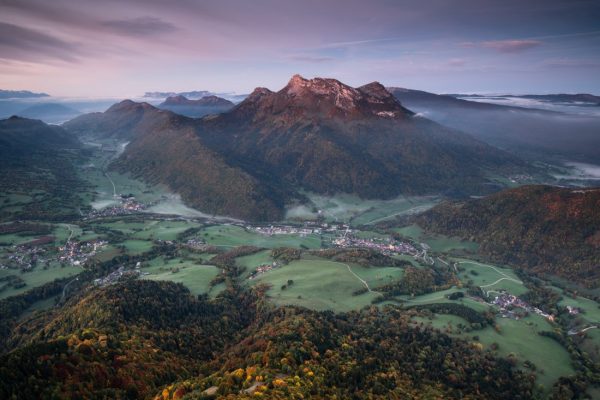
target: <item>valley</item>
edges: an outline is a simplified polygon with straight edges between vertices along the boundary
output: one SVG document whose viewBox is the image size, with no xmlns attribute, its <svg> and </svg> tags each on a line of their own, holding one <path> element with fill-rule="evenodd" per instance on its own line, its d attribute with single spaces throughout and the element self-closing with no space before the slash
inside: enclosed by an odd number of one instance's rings
<svg viewBox="0 0 600 400">
<path fill-rule="evenodd" d="M 1 224 L 0 246 L 0 296 L 7 305 L 16 299 L 28 299 L 19 312 L 3 316 L 5 323 L 29 324 L 44 313 L 59 309 L 83 294 L 133 280 L 180 283 L 194 296 L 207 296 L 217 302 L 234 285 L 251 290 L 264 290 L 265 299 L 275 307 L 299 307 L 317 311 L 354 312 L 367 308 L 397 307 L 411 317 L 409 324 L 416 327 L 427 326 L 499 357 L 507 358 L 513 365 L 535 377 L 535 391 L 549 393 L 562 376 L 574 376 L 600 360 L 600 353 L 589 349 L 599 344 L 594 326 L 600 323 L 599 305 L 591 292 L 586 296 L 509 266 L 489 262 L 480 251 L 481 238 L 473 237 L 469 240 L 429 232 L 411 222 L 414 216 L 442 202 L 437 196 L 404 196 L 391 200 L 362 200 L 347 194 L 330 197 L 307 193 L 309 203 L 290 207 L 283 222 L 253 223 L 207 215 L 187 207 L 163 185 L 152 186 L 109 168 L 109 163 L 119 155 L 118 141 L 106 141 L 86 147 L 87 157 L 77 175 L 84 189 L 80 194 L 79 216 L 67 223 L 48 221 Z M 13 201 L 28 201 L 30 194 Z M 25 257 L 22 261 L 16 261 L 14 254 Z M 581 358 L 584 350 L 592 359 Z M 538 296 L 539 291 L 553 295 Z"/>
</svg>

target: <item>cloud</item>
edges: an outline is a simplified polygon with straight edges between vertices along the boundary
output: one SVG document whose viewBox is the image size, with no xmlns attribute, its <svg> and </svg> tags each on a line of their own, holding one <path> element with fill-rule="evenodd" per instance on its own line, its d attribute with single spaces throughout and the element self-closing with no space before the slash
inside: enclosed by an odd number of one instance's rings
<svg viewBox="0 0 600 400">
<path fill-rule="evenodd" d="M 521 52 L 540 46 L 543 42 L 536 40 L 504 40 L 500 41 L 486 41 L 481 43 L 481 46 L 485 48 L 496 50 L 502 53 L 517 53 Z"/>
<path fill-rule="evenodd" d="M 334 57 L 322 56 L 300 55 L 294 55 L 288 57 L 289 60 L 298 62 L 315 63 L 323 63 L 333 61 L 336 59 Z"/>
<path fill-rule="evenodd" d="M 565 68 L 569 69 L 572 68 L 600 68 L 600 61 L 596 60 L 584 59 L 555 59 L 545 60 L 542 64 L 542 66 L 550 68 L 558 68 L 556 69 Z"/>
<path fill-rule="evenodd" d="M 72 62 L 76 62 L 81 53 L 78 45 L 40 31 L 7 23 L 0 22 L 0 58 L 24 61 L 37 61 L 40 59 L 52 59 Z"/>
<path fill-rule="evenodd" d="M 178 30 L 176 26 L 170 23 L 154 17 L 139 17 L 139 18 L 116 20 L 109 20 L 101 22 L 101 24 L 121 34 L 135 36 L 145 36 L 162 34 L 174 32 Z"/>
<path fill-rule="evenodd" d="M 467 64 L 466 61 L 466 60 L 459 58 L 454 58 L 447 61 L 447 65 L 451 67 L 463 67 Z"/>
</svg>

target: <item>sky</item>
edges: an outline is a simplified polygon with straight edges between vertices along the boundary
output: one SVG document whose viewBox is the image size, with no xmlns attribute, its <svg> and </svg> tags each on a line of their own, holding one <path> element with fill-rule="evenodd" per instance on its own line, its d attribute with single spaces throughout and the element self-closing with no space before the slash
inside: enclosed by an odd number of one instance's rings
<svg viewBox="0 0 600 400">
<path fill-rule="evenodd" d="M 296 72 L 308 77 L 333 77 L 356 87 L 376 80 L 387 86 L 396 86 L 442 93 L 600 93 L 600 0 L 300 0 L 226 0 L 204 1 L 182 0 L 0 0 L 0 89 L 41 91 L 58 96 L 109 97 L 137 97 L 148 91 L 175 91 L 206 90 L 221 92 L 247 93 L 260 86 L 278 91 Z"/>
</svg>

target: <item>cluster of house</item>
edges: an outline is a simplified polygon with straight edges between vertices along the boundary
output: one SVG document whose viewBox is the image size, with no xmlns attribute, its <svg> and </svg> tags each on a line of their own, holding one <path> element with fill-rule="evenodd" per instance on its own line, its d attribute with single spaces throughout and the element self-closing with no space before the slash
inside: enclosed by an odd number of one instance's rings
<svg viewBox="0 0 600 400">
<path fill-rule="evenodd" d="M 65 245 L 58 248 L 59 252 L 58 260 L 62 262 L 67 262 L 75 266 L 84 264 L 89 258 L 97 254 L 98 251 L 108 245 L 108 241 L 97 239 L 89 241 L 81 242 L 69 240 Z"/>
<path fill-rule="evenodd" d="M 257 267 L 256 270 L 251 273 L 248 279 L 250 280 L 254 279 L 259 275 L 265 273 L 281 266 L 278 262 L 274 262 L 270 264 L 264 264 Z"/>
<path fill-rule="evenodd" d="M 416 248 L 413 244 L 392 239 L 383 239 L 373 238 L 369 239 L 359 238 L 345 232 L 343 235 L 333 240 L 332 243 L 335 247 L 342 248 L 364 248 L 376 250 L 385 255 L 392 256 L 390 255 L 404 254 L 409 255 L 428 264 L 433 265 L 435 261 L 432 257 L 427 254 L 427 248 L 425 244 L 421 244 L 422 249 Z"/>
<path fill-rule="evenodd" d="M 40 246 L 26 246 L 21 245 L 13 247 L 14 252 L 9 253 L 4 260 L 4 262 L 0 263 L 0 269 L 9 269 L 7 268 L 18 269 L 24 271 L 28 271 L 33 269 L 34 265 L 42 263 L 46 263 L 50 261 L 49 259 L 43 257 L 47 251 L 46 249 Z"/>
<path fill-rule="evenodd" d="M 312 235 L 310 234 L 320 235 L 324 233 L 337 233 L 341 231 L 347 232 L 351 230 L 348 225 L 342 224 L 330 224 L 322 222 L 312 221 L 306 221 L 303 226 L 281 225 L 259 226 L 245 226 L 245 229 L 268 236 L 279 235 L 289 235 L 294 234 L 302 236 Z"/>
<path fill-rule="evenodd" d="M 538 308 L 530 305 L 518 297 L 506 292 L 502 292 L 497 296 L 495 297 L 492 303 L 500 308 L 500 315 L 506 318 L 519 319 L 524 315 L 515 311 L 514 308 L 519 308 L 529 313 L 534 313 L 542 316 L 550 321 L 554 321 L 554 315 L 546 313 Z"/>
<path fill-rule="evenodd" d="M 185 246 L 186 246 L 191 249 L 194 250 L 201 252 L 207 251 L 210 247 L 213 247 L 210 245 L 206 244 L 204 240 L 196 238 L 193 238 L 186 241 Z"/>
<path fill-rule="evenodd" d="M 135 269 L 126 269 L 122 266 L 117 269 L 104 277 L 95 279 L 94 284 L 101 287 L 111 285 L 116 283 L 120 280 L 125 277 L 137 277 L 143 274 L 142 273 L 139 268 L 139 262 Z"/>
<path fill-rule="evenodd" d="M 146 204 L 136 201 L 134 197 L 128 197 L 126 198 L 120 198 L 120 204 L 108 207 L 98 210 L 93 210 L 83 219 L 91 219 L 101 217 L 107 217 L 131 214 L 141 212 L 147 209 L 149 207 Z"/>
<path fill-rule="evenodd" d="M 285 226 L 265 226 L 251 227 L 250 229 L 260 234 L 268 236 L 279 235 L 283 235 L 296 234 L 301 236 L 305 236 L 313 234 L 322 234 L 322 228 L 297 227 L 291 226 Z"/>
<path fill-rule="evenodd" d="M 534 179 L 533 178 L 531 175 L 523 174 L 516 174 L 518 175 L 513 175 L 508 178 L 512 183 L 523 183 L 530 182 Z"/>
<path fill-rule="evenodd" d="M 337 247 L 344 248 L 366 248 L 376 250 L 385 255 L 404 254 L 415 255 L 419 252 L 413 245 L 407 242 L 402 242 L 391 239 L 375 239 L 377 238 L 369 239 L 359 238 L 349 234 L 348 234 L 333 240 L 333 244 Z"/>
</svg>

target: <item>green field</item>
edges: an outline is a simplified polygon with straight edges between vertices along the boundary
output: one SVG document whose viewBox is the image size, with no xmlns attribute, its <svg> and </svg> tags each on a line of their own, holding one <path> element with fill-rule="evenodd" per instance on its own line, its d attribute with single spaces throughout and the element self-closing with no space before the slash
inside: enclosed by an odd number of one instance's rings
<svg viewBox="0 0 600 400">
<path fill-rule="evenodd" d="M 127 240 L 119 244 L 124 246 L 128 254 L 133 255 L 138 255 L 148 251 L 152 248 L 153 244 L 151 241 L 137 240 Z"/>
<path fill-rule="evenodd" d="M 399 279 L 402 274 L 401 268 L 386 267 L 382 268 L 376 267 L 367 268 L 352 264 L 350 272 L 345 264 L 321 259 L 302 259 L 260 275 L 250 283 L 264 283 L 272 286 L 268 292 L 268 294 L 276 304 L 296 305 L 319 310 L 330 310 L 341 312 L 359 309 L 370 304 L 378 294 L 373 292 L 368 292 L 354 297 L 352 293 L 365 287 L 358 277 L 364 280 L 371 286 L 375 286 Z M 284 290 L 280 289 L 289 280 L 294 280 L 293 284 Z"/>
<path fill-rule="evenodd" d="M 459 278 L 464 282 L 471 280 L 475 286 L 479 286 L 487 292 L 492 292 L 504 290 L 516 296 L 526 293 L 527 289 L 513 271 L 509 269 L 465 259 L 455 259 L 460 263 L 460 267 L 465 268 L 465 271 L 459 273 Z"/>
<path fill-rule="evenodd" d="M 600 307 L 598 303 L 590 299 L 585 298 L 580 296 L 575 299 L 564 295 L 562 300 L 557 303 L 561 306 L 569 306 L 581 308 L 582 312 L 578 316 L 586 320 L 590 323 L 596 324 L 600 324 Z"/>
<path fill-rule="evenodd" d="M 147 267 L 142 268 L 142 273 L 149 273 L 149 275 L 143 275 L 140 279 L 145 279 L 161 281 L 171 281 L 185 285 L 193 295 L 198 295 L 204 293 L 208 293 L 210 288 L 209 283 L 219 272 L 215 266 L 207 265 L 199 265 L 191 262 L 178 259 L 165 260 L 161 257 L 151 261 Z M 215 288 L 214 290 L 219 291 Z"/>
<path fill-rule="evenodd" d="M 313 249 L 321 247 L 321 238 L 317 235 L 310 235 L 306 236 L 294 235 L 278 235 L 268 236 L 253 232 L 236 225 L 217 225 L 204 228 L 196 236 L 204 240 L 209 244 L 226 248 L 247 245 L 269 248 L 282 247 L 288 247 L 299 248 L 302 246 Z"/>
<path fill-rule="evenodd" d="M 61 267 L 59 263 L 55 262 L 52 262 L 49 268 L 45 270 L 41 266 L 37 266 L 33 271 L 24 273 L 10 269 L 0 269 L 0 278 L 11 275 L 17 275 L 25 281 L 26 286 L 18 289 L 12 288 L 8 288 L 0 292 L 0 299 L 12 296 L 17 295 L 35 287 L 37 287 L 59 278 L 74 276 L 82 272 L 82 267 L 70 266 Z"/>
<path fill-rule="evenodd" d="M 432 251 L 444 253 L 445 252 L 455 251 L 473 253 L 477 252 L 479 246 L 477 243 L 461 239 L 462 238 L 449 237 L 442 235 L 429 235 L 424 232 L 422 228 L 417 225 L 410 225 L 392 230 L 408 238 L 418 242 L 426 243 Z"/>
</svg>

